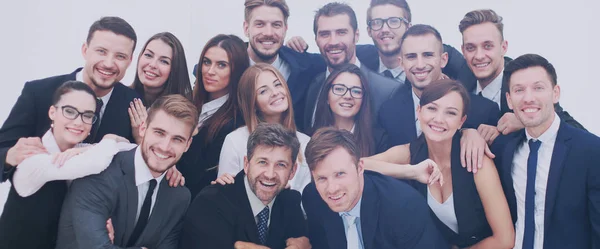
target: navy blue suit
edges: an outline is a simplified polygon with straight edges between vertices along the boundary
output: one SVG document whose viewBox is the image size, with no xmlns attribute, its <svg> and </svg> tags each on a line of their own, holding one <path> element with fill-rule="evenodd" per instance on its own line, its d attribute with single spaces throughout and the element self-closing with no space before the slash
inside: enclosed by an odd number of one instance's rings
<svg viewBox="0 0 600 249">
<path fill-rule="evenodd" d="M 414 108 L 414 102 L 412 96 L 412 86 L 408 81 L 387 101 L 382 105 L 378 116 L 381 127 L 387 132 L 389 144 L 392 146 L 404 144 L 412 142 L 417 138 L 416 127 L 416 120 Z M 496 126 L 500 117 L 500 113 L 497 104 L 483 97 L 472 94 L 470 94 L 471 101 L 469 111 L 467 114 L 467 119 L 463 125 L 464 128 L 478 128 L 480 124 L 486 124 Z"/>
<path fill-rule="evenodd" d="M 477 80 L 468 66 L 466 61 L 461 53 L 453 47 L 445 44 L 443 45 L 444 51 L 448 53 L 448 64 L 442 69 L 443 73 L 453 79 L 460 81 L 468 91 L 475 91 Z M 356 45 L 356 55 L 361 62 L 371 70 L 377 72 L 379 71 L 380 61 L 377 47 L 370 44 Z"/>
<path fill-rule="evenodd" d="M 419 193 L 405 183 L 384 175 L 375 172 L 365 171 L 364 176 L 364 187 L 360 209 L 360 222 L 363 241 L 365 249 L 381 249 L 392 248 L 399 249 L 404 248 L 427 249 L 450 248 L 436 228 L 431 218 L 428 206 Z M 347 242 L 342 217 L 337 213 L 332 211 L 322 199 L 316 189 L 313 181 L 303 190 L 302 201 L 306 212 L 309 228 L 309 237 L 312 247 L 316 249 L 334 249 L 347 248 Z"/>
<path fill-rule="evenodd" d="M 545 195 L 544 234 L 543 249 L 586 248 L 600 248 L 600 138 L 592 134 L 573 127 L 561 121 L 555 142 L 548 177 L 547 187 Z M 516 209 L 517 205 L 511 172 L 515 152 L 520 144 L 526 140 L 524 129 L 509 136 L 500 136 L 494 143 L 492 149 L 496 155 L 496 164 L 514 222 L 518 218 Z"/>
</svg>

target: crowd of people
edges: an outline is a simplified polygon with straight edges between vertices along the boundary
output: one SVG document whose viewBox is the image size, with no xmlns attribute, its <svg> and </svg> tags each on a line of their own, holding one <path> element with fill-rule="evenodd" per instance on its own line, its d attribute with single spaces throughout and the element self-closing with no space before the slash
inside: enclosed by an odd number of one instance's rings
<svg viewBox="0 0 600 249">
<path fill-rule="evenodd" d="M 313 28 L 319 54 L 308 53 L 304 37 L 286 38 L 290 10 L 285 0 L 245 0 L 243 29 L 248 42 L 234 35 L 218 34 L 207 42 L 193 68 L 194 80 L 190 80 L 183 45 L 170 31 L 151 36 L 139 53 L 134 81 L 127 86 L 120 82 L 131 64 L 138 37 L 132 26 L 120 17 L 103 17 L 92 24 L 82 48 L 85 64 L 71 73 L 27 82 L 0 131 L 0 180 L 13 183 L 0 220 L 0 249 L 86 249 L 90 248 L 201 249 L 226 248 L 351 249 L 410 248 L 418 249 L 499 248 L 537 249 L 600 248 L 600 138 L 588 131 L 558 104 L 561 91 L 554 66 L 539 54 L 524 54 L 513 59 L 505 56 L 508 48 L 501 16 L 490 8 L 468 11 L 457 25 L 463 39 L 460 50 L 443 43 L 441 32 L 427 24 L 413 24 L 410 7 L 405 0 L 370 0 L 365 28 L 374 45 L 357 45 L 359 24 L 355 12 L 347 3 L 329 2 L 315 12 Z"/>
</svg>

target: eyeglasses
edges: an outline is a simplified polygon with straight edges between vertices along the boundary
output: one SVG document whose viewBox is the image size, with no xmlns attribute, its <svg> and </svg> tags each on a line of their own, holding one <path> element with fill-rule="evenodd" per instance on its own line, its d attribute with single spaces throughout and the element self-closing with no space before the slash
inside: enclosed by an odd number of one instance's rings
<svg viewBox="0 0 600 249">
<path fill-rule="evenodd" d="M 356 87 L 356 86 L 348 88 L 348 87 L 342 84 L 332 84 L 331 87 L 332 93 L 339 96 L 344 96 L 349 90 L 350 92 L 350 96 L 353 98 L 357 99 L 361 99 L 364 95 L 363 90 L 361 87 Z"/>
<path fill-rule="evenodd" d="M 62 113 L 64 117 L 70 120 L 74 120 L 81 115 L 81 119 L 83 123 L 88 124 L 93 124 L 97 121 L 97 117 L 95 113 L 91 111 L 89 111 L 79 112 L 75 107 L 67 105 L 60 107 L 62 110 Z M 59 108 L 58 105 L 54 107 Z"/>
<path fill-rule="evenodd" d="M 401 27 L 404 22 L 407 26 L 408 25 L 410 24 L 408 20 L 404 18 L 400 17 L 389 17 L 391 18 L 383 19 L 379 18 L 373 19 L 368 22 L 368 26 L 374 31 L 382 30 L 384 23 L 388 23 L 387 24 L 390 29 L 396 29 Z"/>
</svg>

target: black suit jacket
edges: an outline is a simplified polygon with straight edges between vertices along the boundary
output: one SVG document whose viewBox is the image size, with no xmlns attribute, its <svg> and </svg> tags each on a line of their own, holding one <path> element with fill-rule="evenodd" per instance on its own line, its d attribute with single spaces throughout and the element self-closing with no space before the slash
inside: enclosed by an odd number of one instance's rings
<svg viewBox="0 0 600 249">
<path fill-rule="evenodd" d="M 194 200 L 186 216 L 179 249 L 208 248 L 218 249 L 223 248 L 231 249 L 236 241 L 242 241 L 260 244 L 257 226 L 246 192 L 244 181 L 245 176 L 244 171 L 240 171 L 235 178 L 235 183 L 228 185 L 212 185 L 204 188 Z M 286 248 L 286 239 L 306 236 L 306 223 L 300 206 L 301 196 L 296 190 L 284 189 L 277 196 L 270 212 L 270 223 L 267 237 L 266 246 L 270 248 Z"/>
<path fill-rule="evenodd" d="M 444 44 L 444 51 L 448 53 L 448 64 L 443 68 L 442 72 L 451 78 L 460 81 L 468 91 L 472 91 L 476 88 L 477 80 L 468 66 L 466 61 L 461 53 L 453 47 L 448 45 Z M 377 72 L 379 71 L 380 61 L 377 47 L 370 44 L 356 45 L 356 54 L 360 61 L 371 70 Z"/>
<path fill-rule="evenodd" d="M 364 186 L 360 209 L 360 223 L 364 247 L 366 249 L 392 248 L 401 249 L 430 249 L 449 248 L 447 243 L 435 227 L 428 210 L 427 204 L 417 192 L 404 182 L 370 171 L 364 171 Z M 347 242 L 342 217 L 337 213 L 332 211 L 317 192 L 314 181 L 305 187 L 302 197 L 309 225 L 309 238 L 313 248 L 318 249 L 336 249 L 347 248 Z"/>
<path fill-rule="evenodd" d="M 15 145 L 18 139 L 24 137 L 42 137 L 44 133 L 48 131 L 51 122 L 48 116 L 48 111 L 52 103 L 52 98 L 55 92 L 64 82 L 76 79 L 76 74 L 83 69 L 79 68 L 70 74 L 58 76 L 27 82 L 4 124 L 0 130 L 0 165 L 5 169 L 6 154 L 9 148 Z M 116 83 L 114 87 L 111 97 L 106 107 L 99 127 L 94 138 L 89 137 L 85 140 L 94 143 L 99 142 L 105 134 L 115 134 L 126 138 L 133 142 L 132 131 L 127 109 L 131 101 L 139 96 L 136 92 L 120 83 Z M 14 170 L 14 167 L 9 167 L 9 171 L 4 170 L 0 180 L 4 181 L 10 178 L 10 170 Z"/>
<path fill-rule="evenodd" d="M 417 138 L 416 127 L 416 120 L 414 108 L 414 102 L 412 96 L 412 86 L 408 81 L 387 101 L 383 105 L 378 116 L 381 127 L 387 132 L 390 146 L 400 145 L 412 142 Z M 497 104 L 480 96 L 470 94 L 470 107 L 467 115 L 467 119 L 463 125 L 464 128 L 473 128 L 477 129 L 480 124 L 486 124 L 496 126 L 500 116 L 499 110 Z"/>
<path fill-rule="evenodd" d="M 555 142 L 547 180 L 546 193 L 540 193 L 545 195 L 544 230 L 544 236 L 543 249 L 578 248 L 600 248 L 600 138 L 590 133 L 573 127 L 561 121 Z M 501 136 L 495 140 L 492 149 L 496 155 L 495 161 L 512 216 L 513 222 L 522 217 L 517 217 L 517 204 L 512 176 L 513 159 L 516 151 L 526 138 L 524 129 L 509 136 Z"/>
<path fill-rule="evenodd" d="M 57 249 L 120 248 L 125 248 L 135 228 L 138 203 L 138 191 L 135 180 L 135 172 L 134 159 L 137 148 L 116 154 L 108 168 L 101 173 L 74 180 L 64 203 L 60 219 Z M 184 187 L 170 187 L 167 179 L 163 178 L 160 183 L 155 201 L 146 226 L 135 244 L 133 248 L 147 247 L 148 248 L 173 249 L 177 248 L 184 215 L 191 199 L 189 191 Z M 111 217 L 114 230 L 114 244 L 110 242 L 106 228 L 106 221 Z"/>
</svg>

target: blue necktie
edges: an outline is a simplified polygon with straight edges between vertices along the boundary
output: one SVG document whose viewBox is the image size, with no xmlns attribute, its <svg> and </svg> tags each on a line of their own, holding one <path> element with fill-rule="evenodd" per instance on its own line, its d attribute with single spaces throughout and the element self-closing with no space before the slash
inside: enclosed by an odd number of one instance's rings
<svg viewBox="0 0 600 249">
<path fill-rule="evenodd" d="M 262 245 L 265 245 L 268 229 L 269 209 L 270 208 L 266 207 L 257 215 L 258 220 L 257 224 L 259 239 Z"/>
<path fill-rule="evenodd" d="M 542 141 L 531 139 L 530 138 L 529 143 L 530 153 L 527 162 L 527 180 L 525 200 L 525 212 L 524 229 L 523 244 L 522 249 L 534 249 L 535 225 L 535 221 L 534 217 L 535 213 L 535 187 L 536 173 L 538 157 L 538 151 Z"/>
</svg>

